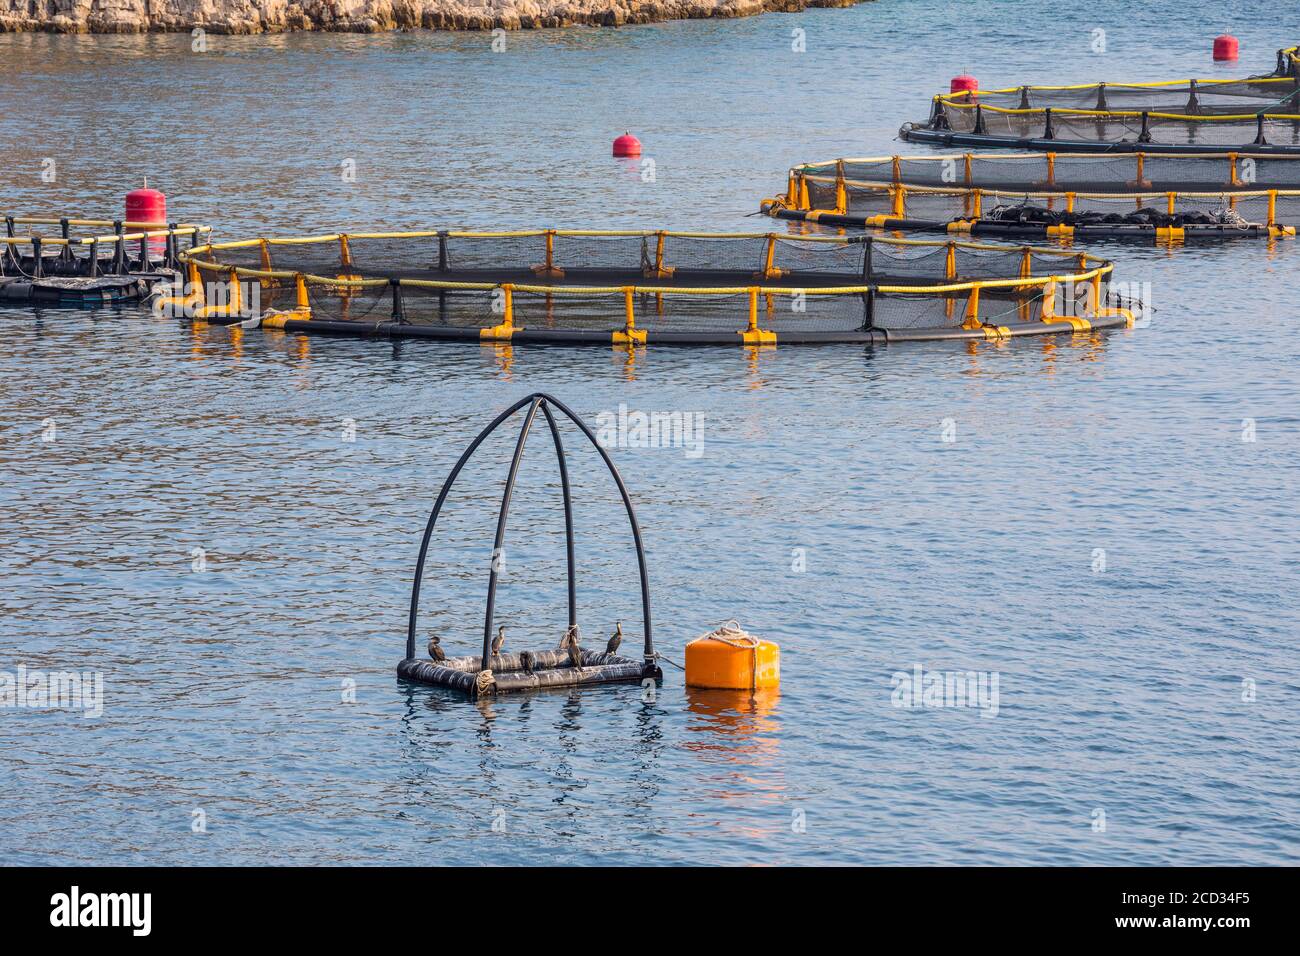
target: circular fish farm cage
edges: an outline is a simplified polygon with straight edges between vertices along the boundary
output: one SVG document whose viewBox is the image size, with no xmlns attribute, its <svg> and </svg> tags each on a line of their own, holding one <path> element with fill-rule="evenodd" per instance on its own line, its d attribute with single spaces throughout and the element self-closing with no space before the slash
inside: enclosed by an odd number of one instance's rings
<svg viewBox="0 0 1300 956">
<path fill-rule="evenodd" d="M 159 281 L 174 281 L 179 274 L 181 251 L 211 239 L 209 226 L 91 219 L 6 216 L 0 243 L 0 303 L 79 308 L 90 308 L 141 301 Z"/>
<path fill-rule="evenodd" d="M 350 233 L 287 239 L 252 239 L 197 247 L 182 254 L 188 281 L 182 294 L 162 295 L 155 306 L 211 323 L 254 325 L 291 332 L 492 342 L 578 344 L 758 345 L 1006 338 L 1132 326 L 1133 315 L 1108 289 L 1113 264 L 1082 252 L 959 241 L 777 234 L 537 230 L 513 232 Z"/>
<path fill-rule="evenodd" d="M 1277 68 L 1269 75 L 1239 79 L 1197 79 L 1144 83 L 1099 83 L 1064 86 L 1023 86 L 981 91 L 966 90 L 934 96 L 928 120 L 903 125 L 899 136 L 908 141 L 950 147 L 1003 147 L 1062 152 L 1135 152 L 1183 154 L 1213 152 L 1300 153 L 1300 67 L 1293 49 L 1279 51 Z"/>
<path fill-rule="evenodd" d="M 1173 157 L 1140 152 L 1115 155 L 1056 153 L 972 154 L 873 157 L 804 164 L 790 170 L 785 193 L 762 202 L 761 210 L 772 217 L 834 226 L 911 231 L 932 231 L 1014 239 L 1116 239 L 1148 242 L 1293 237 L 1300 222 L 1300 157 L 1247 153 L 1207 153 Z"/>
</svg>

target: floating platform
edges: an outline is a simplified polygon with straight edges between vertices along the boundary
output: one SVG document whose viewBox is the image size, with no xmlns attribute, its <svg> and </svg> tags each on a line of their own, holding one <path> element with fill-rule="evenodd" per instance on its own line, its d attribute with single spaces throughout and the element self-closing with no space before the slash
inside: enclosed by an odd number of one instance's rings
<svg viewBox="0 0 1300 956">
<path fill-rule="evenodd" d="M 462 692 L 472 699 L 549 687 L 567 687 L 618 682 L 661 683 L 663 679 L 653 641 L 649 584 L 643 540 L 630 495 L 614 463 L 591 430 L 571 409 L 547 393 L 533 393 L 513 403 L 480 432 L 461 456 L 444 483 L 427 521 L 413 578 L 407 628 L 406 655 L 397 668 L 399 677 Z M 509 510 L 518 472 L 530 432 L 539 415 L 545 421 L 557 459 L 564 516 L 566 550 L 568 623 L 558 649 L 504 653 L 505 627 L 494 630 L 499 565 L 494 559 L 490 564 L 481 655 L 447 658 L 438 635 L 429 637 L 429 659 L 416 658 L 417 629 L 420 597 L 430 544 L 439 515 L 463 467 L 487 437 L 525 407 L 525 413 L 503 489 L 492 555 L 503 554 Z M 640 661 L 616 655 L 624 638 L 621 620 L 602 654 L 581 648 L 579 629 L 573 508 L 567 456 L 558 423 L 565 419 L 572 423 L 600 457 L 618 489 L 628 520 L 637 558 L 642 614 L 643 647 Z"/>
<path fill-rule="evenodd" d="M 1108 291 L 1113 264 L 1081 252 L 950 241 L 763 233 L 686 233 L 659 231 L 534 230 L 511 232 L 344 233 L 291 239 L 256 239 L 200 246 L 183 254 L 190 293 L 161 299 L 159 306 L 204 321 L 302 333 L 520 344 L 697 345 L 856 344 L 948 339 L 993 339 L 1081 332 L 1132 325 L 1132 313 Z"/>
<path fill-rule="evenodd" d="M 61 308 L 92 309 L 139 302 L 148 297 L 153 286 L 159 282 L 173 282 L 180 274 L 172 272 L 121 276 L 104 276 L 97 278 L 56 277 L 32 280 L 6 277 L 0 277 L 0 303 L 8 305 L 31 305 Z"/>
<path fill-rule="evenodd" d="M 1102 82 L 1067 86 L 1022 86 L 983 91 L 960 91 L 934 96 L 927 121 L 904 124 L 899 134 L 904 140 L 944 147 L 998 147 L 1037 151 L 1172 154 L 1251 152 L 1258 154 L 1300 154 L 1300 68 L 1293 49 L 1280 51 L 1274 73 L 1241 79 L 1197 79 L 1141 83 Z"/>
<path fill-rule="evenodd" d="M 1118 156 L 1054 153 L 974 154 L 874 157 L 804 164 L 790 169 L 785 194 L 761 202 L 761 211 L 776 218 L 849 228 L 935 232 L 1014 240 L 1124 240 L 1148 243 L 1218 241 L 1241 238 L 1271 239 L 1294 237 L 1300 222 L 1300 156 L 1203 153 L 1184 157 L 1150 156 L 1140 152 Z"/>
<path fill-rule="evenodd" d="M 194 245 L 210 235 L 210 228 L 203 226 L 79 219 L 5 216 L 0 245 L 0 301 L 7 304 L 86 309 L 144 301 L 159 283 L 174 284 L 184 275 L 179 271 L 182 242 Z"/>
<path fill-rule="evenodd" d="M 496 694 L 511 693 L 551 687 L 563 687 L 610 683 L 638 683 L 646 679 L 662 680 L 662 672 L 655 667 L 648 671 L 644 662 L 609 654 L 581 650 L 581 667 L 574 667 L 567 651 L 531 651 L 527 665 L 521 654 L 503 654 L 490 657 L 487 668 L 492 674 Z M 484 670 L 482 656 L 447 658 L 441 662 L 420 658 L 402 660 L 398 666 L 398 675 L 404 678 L 461 692 L 476 697 L 476 676 Z"/>
</svg>

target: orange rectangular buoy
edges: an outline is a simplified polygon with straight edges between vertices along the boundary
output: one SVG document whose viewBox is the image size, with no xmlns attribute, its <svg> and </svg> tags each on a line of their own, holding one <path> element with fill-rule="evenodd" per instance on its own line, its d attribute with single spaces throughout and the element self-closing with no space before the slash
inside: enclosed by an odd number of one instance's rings
<svg viewBox="0 0 1300 956">
<path fill-rule="evenodd" d="M 685 683 L 691 687 L 726 689 L 747 689 L 774 688 L 780 684 L 779 645 L 750 635 L 733 622 L 725 625 L 689 643 L 685 650 Z"/>
</svg>

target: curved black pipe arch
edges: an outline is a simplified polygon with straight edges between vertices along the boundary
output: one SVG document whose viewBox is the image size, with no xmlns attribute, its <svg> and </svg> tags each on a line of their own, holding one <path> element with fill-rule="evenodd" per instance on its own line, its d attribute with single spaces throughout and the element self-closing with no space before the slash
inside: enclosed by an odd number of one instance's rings
<svg viewBox="0 0 1300 956">
<path fill-rule="evenodd" d="M 590 428 L 565 404 L 544 392 L 536 392 L 516 401 L 482 430 L 461 456 L 444 483 L 428 520 L 422 539 L 414 575 L 409 612 L 406 657 L 413 660 L 416 652 L 416 632 L 421 584 L 431 538 L 437 519 L 456 480 L 465 465 L 485 439 L 521 408 L 530 406 L 518 438 L 503 495 L 494 546 L 494 559 L 490 576 L 484 628 L 483 662 L 490 661 L 490 646 L 498 573 L 495 557 L 502 549 L 511 496 L 527 438 L 538 411 L 542 412 L 547 421 L 559 464 L 565 513 L 569 624 L 576 625 L 576 579 L 571 492 L 564 449 L 556 421 L 550 409 L 557 409 L 579 428 L 602 458 L 618 488 L 630 523 L 636 550 L 641 591 L 644 638 L 644 655 L 648 666 L 652 665 L 656 657 L 653 644 L 647 568 L 641 532 L 630 496 L 617 468 Z"/>
</svg>

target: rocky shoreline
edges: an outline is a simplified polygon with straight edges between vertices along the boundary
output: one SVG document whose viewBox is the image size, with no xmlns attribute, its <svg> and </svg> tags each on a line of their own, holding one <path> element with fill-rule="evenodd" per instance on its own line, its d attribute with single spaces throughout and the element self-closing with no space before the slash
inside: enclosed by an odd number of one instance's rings
<svg viewBox="0 0 1300 956">
<path fill-rule="evenodd" d="M 733 18 L 775 11 L 795 12 L 812 7 L 848 7 L 863 0 L 47 0 L 39 4 L 26 0 L 0 0 L 0 32 L 109 33 L 188 32 L 197 28 L 216 34 L 252 34 L 310 30 L 373 33 L 402 29 L 470 30 L 555 28 L 576 25 L 614 26 L 680 19 Z"/>
</svg>

